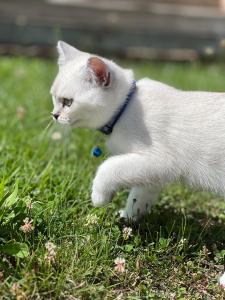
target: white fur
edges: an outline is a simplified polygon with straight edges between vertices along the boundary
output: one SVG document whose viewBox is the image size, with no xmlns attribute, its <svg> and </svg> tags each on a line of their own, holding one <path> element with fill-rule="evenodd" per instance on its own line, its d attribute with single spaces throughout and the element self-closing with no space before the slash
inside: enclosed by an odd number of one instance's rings
<svg viewBox="0 0 225 300">
<path fill-rule="evenodd" d="M 223 274 L 219 279 L 219 283 L 222 288 L 225 289 L 225 273 L 223 273 Z"/>
<path fill-rule="evenodd" d="M 111 201 L 114 194 L 119 188 L 131 188 L 126 207 L 121 213 L 122 217 L 136 218 L 150 210 L 152 204 L 156 199 L 161 188 L 169 182 L 181 180 L 192 186 L 213 191 L 225 197 L 225 93 L 218 93 L 194 91 L 182 91 L 159 82 L 148 79 L 143 79 L 137 82 L 137 89 L 128 106 L 106 142 L 113 156 L 106 160 L 98 169 L 92 188 L 92 201 L 95 206 L 101 206 Z M 59 59 L 61 63 L 59 72 L 51 90 L 54 101 L 54 112 L 61 110 L 61 116 L 58 121 L 62 123 L 73 124 L 75 120 L 80 119 L 74 126 L 81 127 L 97 128 L 107 123 L 118 107 L 123 103 L 130 88 L 133 77 L 132 71 L 123 69 L 107 59 L 102 58 L 111 72 L 112 80 L 109 87 L 104 88 L 87 80 L 91 73 L 87 66 L 87 61 L 92 55 L 75 50 L 74 57 L 71 57 L 71 48 L 68 48 L 68 60 L 64 59 L 67 55 L 66 48 L 67 44 L 63 43 L 63 52 L 60 48 L 63 59 Z M 59 97 L 74 98 L 74 103 L 67 111 L 63 111 L 58 102 Z"/>
</svg>

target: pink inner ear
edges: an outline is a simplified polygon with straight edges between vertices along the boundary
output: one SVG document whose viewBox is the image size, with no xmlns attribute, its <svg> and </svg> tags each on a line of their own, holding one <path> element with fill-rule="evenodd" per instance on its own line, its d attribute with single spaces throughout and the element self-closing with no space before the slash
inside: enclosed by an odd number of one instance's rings
<svg viewBox="0 0 225 300">
<path fill-rule="evenodd" d="M 93 71 L 98 82 L 100 84 L 104 86 L 108 86 L 110 83 L 110 73 L 108 70 L 107 66 L 100 58 L 96 57 L 92 57 L 88 60 L 88 64 L 92 71 Z"/>
</svg>

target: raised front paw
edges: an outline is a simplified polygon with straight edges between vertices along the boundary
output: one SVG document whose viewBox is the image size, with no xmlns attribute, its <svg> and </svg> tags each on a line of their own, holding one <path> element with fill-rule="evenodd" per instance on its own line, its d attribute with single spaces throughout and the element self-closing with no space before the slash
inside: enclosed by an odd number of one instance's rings
<svg viewBox="0 0 225 300">
<path fill-rule="evenodd" d="M 93 181 L 92 192 L 92 201 L 94 206 L 99 207 L 103 206 L 109 203 L 112 199 L 114 194 L 115 188 L 113 188 L 113 181 L 111 177 L 111 173 L 109 168 L 109 170 L 104 166 L 108 166 L 105 161 L 99 168 L 95 177 Z"/>
<path fill-rule="evenodd" d="M 93 188 L 92 191 L 92 197 L 91 195 L 93 205 L 96 207 L 100 207 L 105 205 L 109 203 L 110 202 L 111 202 L 113 195 L 112 193 L 106 192 L 100 192 Z"/>
</svg>

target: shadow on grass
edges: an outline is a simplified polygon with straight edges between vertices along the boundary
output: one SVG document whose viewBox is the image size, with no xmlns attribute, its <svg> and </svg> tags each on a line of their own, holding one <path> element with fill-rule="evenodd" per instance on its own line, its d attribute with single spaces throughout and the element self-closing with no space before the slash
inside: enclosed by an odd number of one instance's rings
<svg viewBox="0 0 225 300">
<path fill-rule="evenodd" d="M 202 212 L 189 211 L 185 214 L 180 210 L 173 207 L 167 207 L 161 206 L 154 209 L 152 213 L 140 220 L 139 223 L 132 223 L 132 227 L 135 234 L 139 234 L 143 245 L 146 245 L 157 241 L 161 238 L 170 239 L 173 244 L 177 243 L 182 239 L 187 240 L 190 247 L 186 254 L 191 255 L 198 250 L 205 246 L 211 251 L 220 250 L 225 249 L 225 222 L 217 217 L 212 217 Z M 131 223 L 127 223 L 125 225 L 131 225 Z M 123 222 L 120 226 L 125 223 Z"/>
</svg>

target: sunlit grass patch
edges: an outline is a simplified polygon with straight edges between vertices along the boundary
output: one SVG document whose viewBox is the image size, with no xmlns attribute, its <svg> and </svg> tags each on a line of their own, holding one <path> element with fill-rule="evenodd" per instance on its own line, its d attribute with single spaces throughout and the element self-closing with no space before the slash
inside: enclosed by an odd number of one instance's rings
<svg viewBox="0 0 225 300">
<path fill-rule="evenodd" d="M 192 191 L 186 187 L 175 184 L 162 191 L 160 201 L 142 224 L 124 224 L 118 219 L 116 212 L 127 197 L 127 191 L 119 193 L 112 204 L 102 209 L 93 208 L 90 201 L 90 187 L 95 171 L 101 160 L 91 157 L 91 148 L 103 137 L 98 133 L 87 130 L 70 130 L 54 125 L 50 116 L 52 105 L 49 93 L 50 86 L 56 72 L 55 63 L 38 59 L 0 58 L 0 106 L 1 112 L 0 129 L 0 223 L 0 297 L 16 297 L 22 299 L 115 299 L 200 299 L 204 296 L 208 299 L 223 299 L 223 292 L 218 285 L 218 278 L 223 270 L 223 259 L 225 248 L 225 205 L 222 199 L 208 193 Z M 172 64 L 122 62 L 123 65 L 134 68 L 138 78 L 145 76 L 164 81 L 182 89 L 203 89 L 217 91 L 225 90 L 224 65 Z"/>
</svg>

